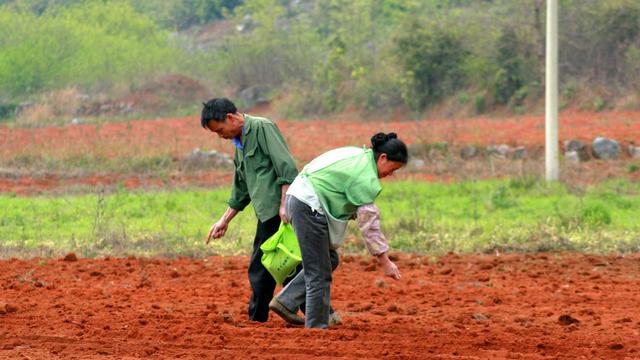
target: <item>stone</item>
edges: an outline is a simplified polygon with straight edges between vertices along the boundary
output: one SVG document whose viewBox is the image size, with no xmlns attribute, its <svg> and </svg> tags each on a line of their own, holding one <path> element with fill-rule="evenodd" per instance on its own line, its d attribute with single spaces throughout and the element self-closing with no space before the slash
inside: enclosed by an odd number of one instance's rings
<svg viewBox="0 0 640 360">
<path fill-rule="evenodd" d="M 460 157 L 463 159 L 467 160 L 473 158 L 478 155 L 478 151 L 476 147 L 472 146 L 464 146 L 460 151 Z"/>
<path fill-rule="evenodd" d="M 492 155 L 498 155 L 497 147 L 494 145 L 488 145 L 485 150 L 487 155 L 491 156 Z"/>
<path fill-rule="evenodd" d="M 215 166 L 227 166 L 233 164 L 233 159 L 228 155 L 224 153 L 220 153 L 214 150 L 208 151 L 203 151 L 198 148 L 194 148 L 189 155 L 187 155 L 185 159 L 190 163 L 212 162 Z"/>
<path fill-rule="evenodd" d="M 528 157 L 528 152 L 526 148 L 522 146 L 518 146 L 520 147 L 515 148 L 510 156 L 514 159 L 524 159 Z"/>
<path fill-rule="evenodd" d="M 20 103 L 15 109 L 15 116 L 17 116 L 36 105 L 32 102 L 22 102 L 24 103 Z"/>
<path fill-rule="evenodd" d="M 498 146 L 496 150 L 497 150 L 498 154 L 499 154 L 504 157 L 506 157 L 509 153 L 511 150 L 511 149 L 508 145 L 504 144 L 502 144 Z"/>
<path fill-rule="evenodd" d="M 631 158 L 640 158 L 640 147 L 635 146 L 633 145 L 629 145 L 628 148 L 628 153 Z"/>
<path fill-rule="evenodd" d="M 66 254 L 63 260 L 69 262 L 73 262 L 78 261 L 78 259 L 75 253 L 71 252 L 71 253 Z"/>
<path fill-rule="evenodd" d="M 614 160 L 619 158 L 621 149 L 620 145 L 617 141 L 610 139 L 602 137 L 597 137 L 592 144 L 592 152 L 594 157 L 598 159 L 610 160 Z"/>
<path fill-rule="evenodd" d="M 409 163 L 409 167 L 416 169 L 420 169 L 424 167 L 425 165 L 425 161 L 421 159 L 411 159 Z"/>
<path fill-rule="evenodd" d="M 245 106 L 250 107 L 255 105 L 269 102 L 269 96 L 271 89 L 265 86 L 255 85 L 241 90 L 238 96 L 240 100 Z"/>
<path fill-rule="evenodd" d="M 581 162 L 580 156 L 577 151 L 568 151 L 564 153 L 564 155 L 565 159 L 572 162 L 577 163 Z"/>
<path fill-rule="evenodd" d="M 586 148 L 586 144 L 579 140 L 575 139 L 570 139 L 572 140 L 566 140 L 564 143 L 564 148 L 565 152 L 574 151 L 578 152 L 582 151 Z"/>
<path fill-rule="evenodd" d="M 591 157 L 589 153 L 587 144 L 579 140 L 573 139 L 567 140 L 564 143 L 565 158 L 571 161 L 577 162 L 581 162 L 588 161 Z"/>
</svg>

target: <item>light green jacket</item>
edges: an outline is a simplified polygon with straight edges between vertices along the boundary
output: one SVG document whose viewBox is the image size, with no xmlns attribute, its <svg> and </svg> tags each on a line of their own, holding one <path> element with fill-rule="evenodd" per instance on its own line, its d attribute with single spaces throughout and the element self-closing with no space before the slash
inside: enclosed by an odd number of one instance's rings
<svg viewBox="0 0 640 360">
<path fill-rule="evenodd" d="M 376 164 L 372 150 L 355 147 L 345 147 L 332 150 L 320 156 L 307 165 L 302 171 L 311 183 L 328 215 L 335 219 L 347 221 L 356 213 L 359 206 L 372 203 L 382 190 L 378 176 Z"/>
</svg>

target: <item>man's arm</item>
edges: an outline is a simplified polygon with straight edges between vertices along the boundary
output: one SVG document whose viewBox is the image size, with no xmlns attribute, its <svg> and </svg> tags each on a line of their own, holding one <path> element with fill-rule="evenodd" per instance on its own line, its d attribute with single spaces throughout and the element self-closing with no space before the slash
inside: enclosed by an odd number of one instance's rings
<svg viewBox="0 0 640 360">
<path fill-rule="evenodd" d="M 277 177 L 276 182 L 281 188 L 281 198 L 279 210 L 279 215 L 283 223 L 288 223 L 285 204 L 286 194 L 290 184 L 293 182 L 298 173 L 296 167 L 295 162 L 280 131 L 275 124 L 269 123 L 264 126 L 260 135 L 258 138 L 260 145 L 270 159 Z"/>
<path fill-rule="evenodd" d="M 236 215 L 239 211 L 230 207 L 229 206 L 221 218 L 211 228 L 209 232 L 207 237 L 206 244 L 208 244 L 211 239 L 216 239 L 221 237 L 225 235 L 227 229 L 230 222 Z"/>
<path fill-rule="evenodd" d="M 258 141 L 263 151 L 269 156 L 275 172 L 277 176 L 276 183 L 281 186 L 291 184 L 297 175 L 298 173 L 295 162 L 290 152 L 282 134 L 275 124 L 270 123 L 263 126 L 259 136 Z"/>
<path fill-rule="evenodd" d="M 232 191 L 231 196 L 228 203 L 229 207 L 234 209 L 238 211 L 242 211 L 251 201 L 249 194 L 248 188 L 245 180 L 240 172 L 239 167 L 236 163 L 236 167 L 234 175 Z"/>
</svg>

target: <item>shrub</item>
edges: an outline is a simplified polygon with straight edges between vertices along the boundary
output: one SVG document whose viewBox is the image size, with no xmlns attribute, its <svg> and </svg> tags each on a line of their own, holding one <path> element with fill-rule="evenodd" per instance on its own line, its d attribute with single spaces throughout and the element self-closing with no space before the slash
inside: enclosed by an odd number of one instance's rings
<svg viewBox="0 0 640 360">
<path fill-rule="evenodd" d="M 463 65 L 468 54 L 459 38 L 453 33 L 444 29 L 423 27 L 415 20 L 411 25 L 406 28 L 396 40 L 399 60 L 404 72 L 405 102 L 414 109 L 421 109 L 449 94 L 463 85 L 464 81 Z"/>
<path fill-rule="evenodd" d="M 3 92 L 10 96 L 17 96 L 45 90 L 52 90 L 73 85 L 96 86 L 113 84 L 123 80 L 128 82 L 170 69 L 180 58 L 177 49 L 170 45 L 168 34 L 160 29 L 150 18 L 136 12 L 128 3 L 119 1 L 109 2 L 91 1 L 87 3 L 66 7 L 52 7 L 39 16 L 27 9 L 7 6 L 0 7 L 0 81 Z"/>
</svg>

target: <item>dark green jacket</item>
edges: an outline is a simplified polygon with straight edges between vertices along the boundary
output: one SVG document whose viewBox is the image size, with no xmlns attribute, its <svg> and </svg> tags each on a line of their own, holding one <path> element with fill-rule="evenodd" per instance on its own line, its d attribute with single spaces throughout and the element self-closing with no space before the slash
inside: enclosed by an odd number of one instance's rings
<svg viewBox="0 0 640 360">
<path fill-rule="evenodd" d="M 289 151 L 281 132 L 273 122 L 265 118 L 245 115 L 244 134 L 242 141 L 243 150 L 236 148 L 234 160 L 235 168 L 234 181 L 229 206 L 234 209 L 241 211 L 252 201 L 257 218 L 262 222 L 278 215 L 281 197 L 281 186 L 285 184 L 291 184 L 297 175 L 297 171 L 294 160 Z"/>
</svg>

